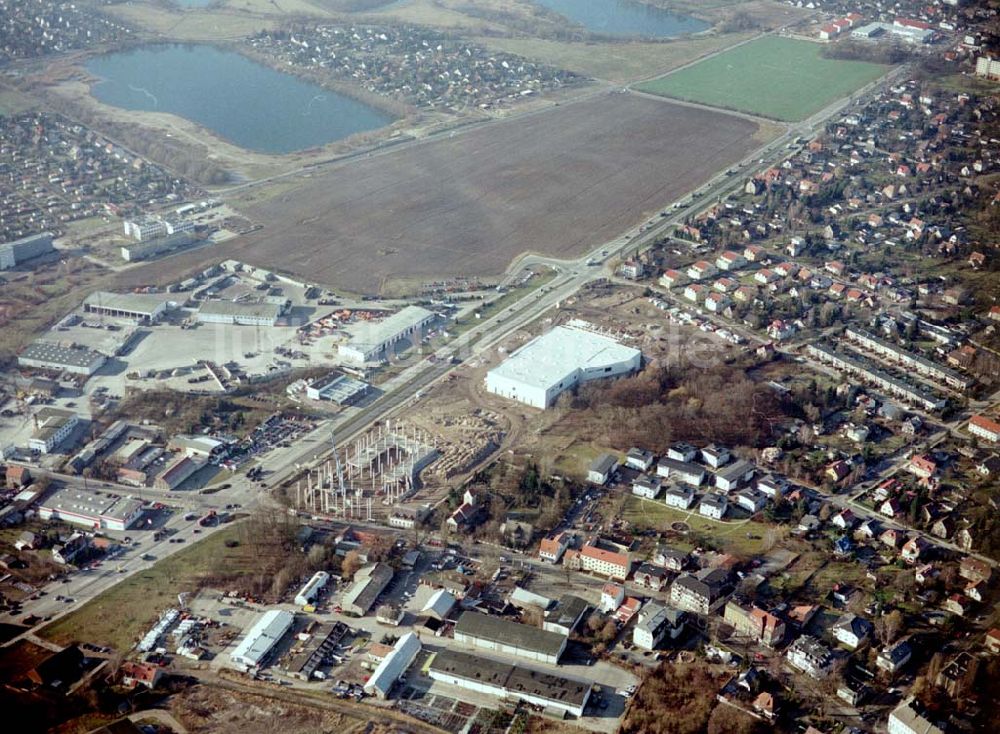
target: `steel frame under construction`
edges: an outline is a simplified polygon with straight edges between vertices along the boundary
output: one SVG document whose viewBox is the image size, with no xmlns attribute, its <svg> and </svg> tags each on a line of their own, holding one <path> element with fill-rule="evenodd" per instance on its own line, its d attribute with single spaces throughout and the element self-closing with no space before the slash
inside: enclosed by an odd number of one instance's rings
<svg viewBox="0 0 1000 734">
<path fill-rule="evenodd" d="M 364 435 L 343 450 L 343 459 L 336 445 L 335 437 L 331 434 L 332 457 L 322 464 L 307 470 L 304 480 L 298 480 L 296 486 L 296 507 L 315 513 L 358 519 L 373 519 L 372 507 L 374 498 L 381 497 L 382 505 L 391 506 L 406 499 L 416 491 L 418 474 L 439 456 L 432 437 L 419 429 L 390 420 Z"/>
</svg>

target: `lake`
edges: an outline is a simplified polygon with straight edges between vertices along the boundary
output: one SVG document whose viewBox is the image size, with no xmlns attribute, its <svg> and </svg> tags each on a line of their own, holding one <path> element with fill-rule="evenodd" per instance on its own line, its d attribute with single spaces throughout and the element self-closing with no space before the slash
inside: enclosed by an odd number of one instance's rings
<svg viewBox="0 0 1000 734">
<path fill-rule="evenodd" d="M 174 0 L 177 5 L 182 8 L 204 8 L 216 2 L 216 0 Z"/>
<path fill-rule="evenodd" d="M 538 4 L 582 25 L 591 32 L 610 35 L 668 38 L 707 30 L 711 24 L 701 20 L 676 14 L 638 2 L 627 0 L 533 0 Z"/>
<path fill-rule="evenodd" d="M 100 102 L 126 109 L 172 113 L 204 126 L 219 136 L 243 148 L 270 154 L 282 154 L 319 146 L 345 138 L 356 133 L 378 129 L 392 121 L 392 117 L 368 105 L 260 64 L 236 53 L 201 44 L 162 44 L 96 57 L 86 63 L 87 70 L 101 80 L 92 86 L 91 92 Z"/>
</svg>

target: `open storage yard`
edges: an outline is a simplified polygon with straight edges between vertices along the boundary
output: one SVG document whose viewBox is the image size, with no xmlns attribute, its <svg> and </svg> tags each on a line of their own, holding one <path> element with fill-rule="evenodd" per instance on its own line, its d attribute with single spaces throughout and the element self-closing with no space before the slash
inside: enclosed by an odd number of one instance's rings
<svg viewBox="0 0 1000 734">
<path fill-rule="evenodd" d="M 827 59 L 822 56 L 823 45 L 807 41 L 768 36 L 734 48 L 662 77 L 636 86 L 639 91 L 755 114 L 772 119 L 795 121 L 807 118 L 886 73 L 890 67 L 867 62 Z"/>
<path fill-rule="evenodd" d="M 425 279 L 502 272 L 517 255 L 529 251 L 564 257 L 576 256 L 612 238 L 708 179 L 713 173 L 737 161 L 762 143 L 764 128 L 746 119 L 615 92 L 374 157 L 334 166 L 273 198 L 248 202 L 244 208 L 254 220 L 269 223 L 264 229 L 201 254 L 191 253 L 132 271 L 129 277 L 137 282 L 165 279 L 183 269 L 238 254 L 241 259 L 353 291 L 372 292 L 392 288 L 394 278 Z"/>
</svg>

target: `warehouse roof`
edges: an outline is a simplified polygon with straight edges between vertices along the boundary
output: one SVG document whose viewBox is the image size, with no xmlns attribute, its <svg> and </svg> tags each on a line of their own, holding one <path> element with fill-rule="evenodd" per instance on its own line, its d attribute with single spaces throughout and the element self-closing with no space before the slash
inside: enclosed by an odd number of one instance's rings
<svg viewBox="0 0 1000 734">
<path fill-rule="evenodd" d="M 199 309 L 199 314 L 208 314 L 222 316 L 267 318 L 277 319 L 281 311 L 280 305 L 268 303 L 244 303 L 222 300 L 204 301 Z"/>
<path fill-rule="evenodd" d="M 36 341 L 27 347 L 21 354 L 20 359 L 37 361 L 65 367 L 88 367 L 104 357 L 101 354 L 93 350 L 82 347 L 70 346 L 63 346 L 52 342 Z"/>
<path fill-rule="evenodd" d="M 105 493 L 69 487 L 57 491 L 41 504 L 41 508 L 56 512 L 60 512 L 91 517 L 103 517 L 123 521 L 133 516 L 142 506 L 141 501 L 109 492 Z"/>
<path fill-rule="evenodd" d="M 103 291 L 98 291 L 89 295 L 84 301 L 84 305 L 91 308 L 129 312 L 150 315 L 154 312 L 165 308 L 168 301 L 162 294 L 138 294 L 134 293 L 120 294 Z"/>
<path fill-rule="evenodd" d="M 594 369 L 617 364 L 634 359 L 641 354 L 638 350 L 621 344 L 613 338 L 583 329 L 566 326 L 559 326 L 535 338 L 511 354 L 509 358 L 491 371 L 494 374 L 536 387 L 546 389 L 566 379 L 580 369 Z"/>
<path fill-rule="evenodd" d="M 355 583 L 345 596 L 343 606 L 353 606 L 360 609 L 362 614 L 366 613 L 371 608 L 375 601 L 392 579 L 394 574 L 392 568 L 383 563 L 377 563 L 371 566 L 360 569 L 355 575 Z"/>
<path fill-rule="evenodd" d="M 479 655 L 474 655 L 445 648 L 434 656 L 429 669 L 448 675 L 506 689 L 511 692 L 534 696 L 556 702 L 581 706 L 585 703 L 591 687 L 589 682 L 568 678 L 531 668 L 511 664 Z"/>
<path fill-rule="evenodd" d="M 231 655 L 232 660 L 258 666 L 274 646 L 287 632 L 292 626 L 295 616 L 290 612 L 283 610 L 270 610 L 262 615 L 250 629 Z"/>
<path fill-rule="evenodd" d="M 566 643 L 566 637 L 558 633 L 503 619 L 474 612 L 464 612 L 455 626 L 455 635 L 463 634 L 528 650 L 548 655 L 559 655 Z"/>
<path fill-rule="evenodd" d="M 398 312 L 378 322 L 363 322 L 355 328 L 355 334 L 348 344 L 353 348 L 363 350 L 377 349 L 385 343 L 391 341 L 401 333 L 424 323 L 434 316 L 433 312 L 418 306 L 411 306 L 404 307 Z"/>
</svg>

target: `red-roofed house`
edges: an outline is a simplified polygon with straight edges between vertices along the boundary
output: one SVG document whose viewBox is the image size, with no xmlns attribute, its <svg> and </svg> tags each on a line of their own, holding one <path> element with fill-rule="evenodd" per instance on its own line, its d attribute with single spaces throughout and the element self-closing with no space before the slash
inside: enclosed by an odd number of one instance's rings
<svg viewBox="0 0 1000 734">
<path fill-rule="evenodd" d="M 617 552 L 603 549 L 594 544 L 593 540 L 579 551 L 579 562 L 581 570 L 591 572 L 614 579 L 625 580 L 631 571 L 631 560 L 627 553 Z"/>
<path fill-rule="evenodd" d="M 162 670 L 156 665 L 144 663 L 137 663 L 130 661 L 126 661 L 121 664 L 119 670 L 122 680 L 122 685 L 131 689 L 141 685 L 151 689 L 155 688 L 163 674 Z"/>
<path fill-rule="evenodd" d="M 567 533 L 560 533 L 551 538 L 546 538 L 541 541 L 538 554 L 541 561 L 555 564 L 559 563 L 569 544 L 569 537 Z"/>
<path fill-rule="evenodd" d="M 937 465 L 935 461 L 924 455 L 914 455 L 910 460 L 907 469 L 910 473 L 922 479 L 928 479 L 934 476 L 937 471 Z"/>
<path fill-rule="evenodd" d="M 993 443 L 1000 442 L 1000 423 L 981 415 L 975 415 L 969 420 L 968 432 L 977 437 Z"/>
</svg>

